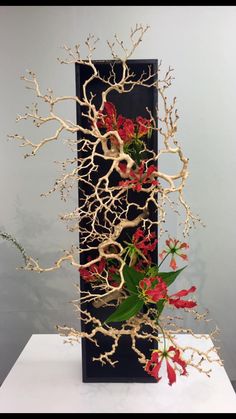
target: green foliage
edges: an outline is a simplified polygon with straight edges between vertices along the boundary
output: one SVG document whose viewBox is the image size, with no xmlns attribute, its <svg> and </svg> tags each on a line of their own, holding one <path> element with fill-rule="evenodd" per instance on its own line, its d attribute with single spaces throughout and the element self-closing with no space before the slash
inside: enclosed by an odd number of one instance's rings
<svg viewBox="0 0 236 419">
<path fill-rule="evenodd" d="M 144 301 L 139 298 L 138 295 L 133 295 L 131 296 L 130 296 L 122 302 L 116 310 L 106 319 L 105 323 L 115 322 L 124 321 L 129 319 L 137 314 L 142 308 L 144 304 Z"/>
<path fill-rule="evenodd" d="M 157 275 L 162 278 L 165 283 L 169 286 L 173 283 L 178 276 L 186 267 L 186 266 L 176 271 L 168 272 L 158 272 Z"/>
<path fill-rule="evenodd" d="M 164 308 L 166 300 L 164 299 L 160 299 L 156 304 L 156 308 L 158 313 L 157 315 L 157 319 L 156 317 L 157 321 Z"/>
<path fill-rule="evenodd" d="M 124 152 L 130 155 L 132 159 L 136 162 L 138 166 L 140 165 L 142 158 L 141 154 L 144 149 L 143 143 L 144 142 L 138 139 L 134 139 L 131 143 L 127 144 L 125 144 L 124 148 Z"/>
<path fill-rule="evenodd" d="M 125 265 L 123 271 L 124 278 L 127 289 L 133 293 L 138 293 L 138 289 L 137 288 L 140 281 L 141 280 L 145 277 L 145 273 L 139 272 L 134 269 L 135 268 L 130 267 L 127 265 Z"/>
<path fill-rule="evenodd" d="M 166 272 L 158 272 L 158 267 L 154 266 L 148 269 L 146 273 L 136 271 L 134 268 L 127 265 L 125 265 L 123 269 L 123 273 L 126 287 L 128 291 L 131 295 L 125 299 L 113 313 L 106 319 L 105 323 L 123 321 L 127 320 L 136 315 L 143 308 L 144 302 L 139 293 L 138 285 L 141 280 L 148 276 L 158 276 L 162 278 L 165 283 L 169 286 L 173 283 L 178 276 L 186 267 L 186 266 L 176 271 Z M 164 308 L 166 300 L 161 298 L 156 304 L 156 308 L 158 313 L 156 318 L 158 319 Z M 117 273 L 116 278 L 112 278 L 117 279 Z"/>
</svg>

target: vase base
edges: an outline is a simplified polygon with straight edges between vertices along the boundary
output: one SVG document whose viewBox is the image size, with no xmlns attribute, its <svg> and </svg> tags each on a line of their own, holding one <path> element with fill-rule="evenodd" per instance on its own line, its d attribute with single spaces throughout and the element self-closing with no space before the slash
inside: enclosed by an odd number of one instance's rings
<svg viewBox="0 0 236 419">
<path fill-rule="evenodd" d="M 83 383 L 89 382 L 92 383 L 100 382 L 135 383 L 154 383 L 157 381 L 145 371 L 143 367 L 138 361 L 137 354 L 136 355 L 130 346 L 130 340 L 127 336 L 123 336 L 120 340 L 120 344 L 116 351 L 114 358 L 117 362 L 114 367 L 108 364 L 106 365 L 102 365 L 97 361 L 92 361 L 93 357 L 99 357 L 101 349 L 102 348 L 102 353 L 109 351 L 110 345 L 110 340 L 109 342 L 109 346 L 107 346 L 107 341 L 104 337 L 100 342 L 99 348 L 95 347 L 93 343 L 83 339 L 82 342 L 83 366 Z M 150 353 L 153 349 L 154 343 L 146 340 L 139 342 L 139 349 L 150 359 Z"/>
</svg>

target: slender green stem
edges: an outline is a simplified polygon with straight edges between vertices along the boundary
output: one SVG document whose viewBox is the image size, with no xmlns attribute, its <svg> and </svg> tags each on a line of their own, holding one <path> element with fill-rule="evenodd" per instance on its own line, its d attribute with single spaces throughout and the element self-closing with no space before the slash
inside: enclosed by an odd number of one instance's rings
<svg viewBox="0 0 236 419">
<path fill-rule="evenodd" d="M 171 252 L 168 252 L 161 262 L 158 266 L 158 271 L 160 267 L 167 257 Z"/>
<path fill-rule="evenodd" d="M 158 321 L 157 319 L 156 322 L 157 326 L 161 329 L 163 336 L 164 348 L 164 352 L 168 351 L 167 350 L 166 343 L 166 339 L 164 330 Z"/>
</svg>

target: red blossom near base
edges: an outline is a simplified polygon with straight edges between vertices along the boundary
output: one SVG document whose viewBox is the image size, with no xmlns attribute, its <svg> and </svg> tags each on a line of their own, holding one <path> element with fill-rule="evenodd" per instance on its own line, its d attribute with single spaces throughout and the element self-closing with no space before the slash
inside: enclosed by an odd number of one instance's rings
<svg viewBox="0 0 236 419">
<path fill-rule="evenodd" d="M 191 300 L 182 300 L 181 297 L 187 296 L 187 295 L 196 291 L 196 287 L 194 286 L 193 286 L 187 290 L 182 290 L 168 297 L 168 300 L 169 304 L 173 305 L 177 308 L 192 308 L 196 306 L 197 304 L 195 301 Z"/>
<path fill-rule="evenodd" d="M 87 282 L 92 282 L 96 281 L 100 279 L 99 275 L 104 271 L 106 265 L 106 261 L 103 257 L 98 263 L 99 264 L 95 263 L 91 265 L 87 268 L 80 268 L 79 271 L 82 278 Z M 92 258 L 90 257 L 88 257 L 88 262 L 92 260 Z"/>
<path fill-rule="evenodd" d="M 172 255 L 171 260 L 169 266 L 175 271 L 178 267 L 176 262 L 175 255 L 176 255 L 187 261 L 188 260 L 188 256 L 186 254 L 182 253 L 182 249 L 188 249 L 189 245 L 185 242 L 181 243 L 179 240 L 170 238 L 171 239 L 166 240 L 167 249 L 163 250 L 159 255 L 160 259 L 162 260 L 166 255 L 170 254 Z"/>
<path fill-rule="evenodd" d="M 166 299 L 167 297 L 167 286 L 165 282 L 160 277 L 156 276 L 157 277 L 151 277 L 145 278 L 139 282 L 139 288 L 140 288 L 145 299 L 149 300 L 148 301 L 156 303 L 157 302 L 161 299 Z"/>
<path fill-rule="evenodd" d="M 125 164 L 120 163 L 119 166 L 121 171 L 129 176 L 129 180 L 121 181 L 119 182 L 119 186 L 126 187 L 127 187 L 131 186 L 134 191 L 140 192 L 144 184 L 155 185 L 155 186 L 159 185 L 159 182 L 155 179 L 153 177 L 153 173 L 157 171 L 157 168 L 153 165 L 152 165 L 148 167 L 146 173 L 145 170 L 145 163 L 143 160 L 141 163 L 135 170 L 131 169 L 129 173 L 126 172 L 126 169 Z"/>
<path fill-rule="evenodd" d="M 147 363 L 145 369 L 146 372 L 153 377 L 159 382 L 162 377 L 159 376 L 160 369 L 164 358 L 166 360 L 167 374 L 169 382 L 169 386 L 176 382 L 176 373 L 174 367 L 176 363 L 181 367 L 182 371 L 181 370 L 181 375 L 187 375 L 187 371 L 186 369 L 187 365 L 185 361 L 180 357 L 180 350 L 171 345 L 167 351 L 155 350 L 152 352 L 151 359 Z"/>
</svg>

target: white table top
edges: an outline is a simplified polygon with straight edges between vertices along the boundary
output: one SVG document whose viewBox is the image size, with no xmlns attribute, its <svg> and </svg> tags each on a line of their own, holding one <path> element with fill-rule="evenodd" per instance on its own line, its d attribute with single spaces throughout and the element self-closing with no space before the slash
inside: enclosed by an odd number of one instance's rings
<svg viewBox="0 0 236 419">
<path fill-rule="evenodd" d="M 192 368 L 188 377 L 178 375 L 176 384 L 169 386 L 167 380 L 164 376 L 159 383 L 82 383 L 81 345 L 76 344 L 72 346 L 68 344 L 63 344 L 63 338 L 58 335 L 32 335 L 32 336 L 0 389 L 0 413 L 119 413 L 164 413 L 236 413 L 236 396 L 224 368 L 215 364 L 211 364 L 212 369 L 211 378 L 199 373 Z M 212 340 L 196 339 L 188 335 L 179 335 L 180 343 L 197 344 L 204 349 L 207 341 L 210 345 Z"/>
</svg>

